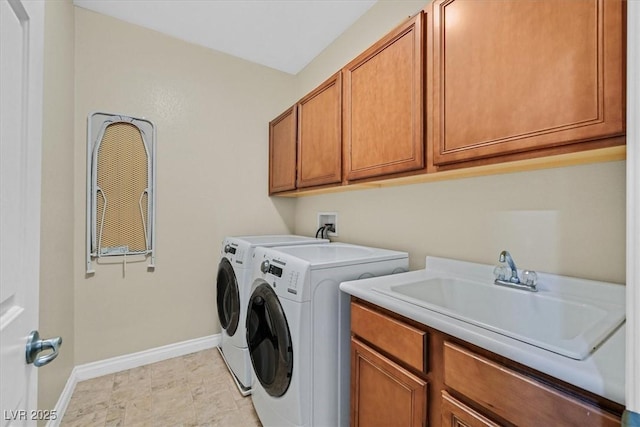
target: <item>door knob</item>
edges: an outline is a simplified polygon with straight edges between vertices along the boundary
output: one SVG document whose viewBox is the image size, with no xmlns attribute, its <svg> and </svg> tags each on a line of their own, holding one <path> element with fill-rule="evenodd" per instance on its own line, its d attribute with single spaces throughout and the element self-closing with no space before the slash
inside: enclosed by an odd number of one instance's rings
<svg viewBox="0 0 640 427">
<path fill-rule="evenodd" d="M 30 333 L 26 347 L 26 361 L 28 364 L 32 363 L 37 367 L 43 366 L 55 359 L 58 355 L 59 349 L 62 343 L 62 337 L 57 337 L 45 340 L 40 339 L 39 332 L 35 330 Z M 52 350 L 52 352 L 43 356 L 37 357 L 39 353 L 47 350 Z"/>
</svg>

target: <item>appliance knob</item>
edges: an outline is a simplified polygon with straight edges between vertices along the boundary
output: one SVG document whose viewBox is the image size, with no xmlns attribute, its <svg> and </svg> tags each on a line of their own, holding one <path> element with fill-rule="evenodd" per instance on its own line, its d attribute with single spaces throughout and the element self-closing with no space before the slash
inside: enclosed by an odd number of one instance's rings
<svg viewBox="0 0 640 427">
<path fill-rule="evenodd" d="M 270 264 L 268 260 L 266 260 L 261 263 L 260 269 L 263 273 L 267 273 L 269 270 Z"/>
<path fill-rule="evenodd" d="M 231 251 L 231 247 L 228 243 L 226 246 L 225 244 L 224 251 L 225 254 L 230 252 Z"/>
</svg>

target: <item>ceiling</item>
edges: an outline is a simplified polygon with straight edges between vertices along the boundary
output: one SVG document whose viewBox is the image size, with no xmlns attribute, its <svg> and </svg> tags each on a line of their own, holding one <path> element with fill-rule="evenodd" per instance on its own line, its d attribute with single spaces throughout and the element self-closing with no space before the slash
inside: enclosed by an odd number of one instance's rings
<svg viewBox="0 0 640 427">
<path fill-rule="evenodd" d="M 74 0 L 75 5 L 170 35 L 177 38 L 295 75 L 370 8 L 378 0 L 134 0 Z"/>
</svg>

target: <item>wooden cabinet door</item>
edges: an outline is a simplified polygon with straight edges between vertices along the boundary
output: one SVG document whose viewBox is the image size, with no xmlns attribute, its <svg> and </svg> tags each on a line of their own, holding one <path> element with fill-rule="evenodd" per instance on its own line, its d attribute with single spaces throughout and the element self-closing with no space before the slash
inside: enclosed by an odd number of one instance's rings
<svg viewBox="0 0 640 427">
<path fill-rule="evenodd" d="M 607 411 L 544 383 L 515 371 L 455 343 L 444 342 L 444 381 L 446 386 L 466 397 L 480 406 L 491 410 L 491 412 L 515 425 L 525 427 L 551 426 L 564 427 L 580 427 L 584 426 L 615 427 L 620 425 L 620 418 Z"/>
<path fill-rule="evenodd" d="M 269 194 L 296 189 L 296 108 L 292 107 L 269 123 Z"/>
<path fill-rule="evenodd" d="M 442 427 L 499 427 L 499 424 L 497 424 L 450 396 L 447 392 L 443 392 L 442 395 L 441 405 L 442 421 L 441 423 Z"/>
<path fill-rule="evenodd" d="M 341 81 L 341 73 L 338 72 L 301 100 L 298 104 L 298 159 L 297 182 L 298 188 L 335 183 L 340 183 L 342 179 L 342 152 Z"/>
<path fill-rule="evenodd" d="M 621 135 L 624 131 L 624 2 L 620 0 L 544 0 L 540 1 L 494 0 L 475 1 L 455 0 L 435 0 L 433 5 L 434 31 L 434 163 L 439 165 L 543 148 L 550 148 L 577 142 Z"/>
<path fill-rule="evenodd" d="M 400 366 L 376 352 L 356 339 L 352 338 L 351 343 L 351 425 L 366 427 L 384 426 L 411 427 L 421 427 L 426 425 L 427 415 L 427 383 Z"/>
<path fill-rule="evenodd" d="M 343 132 L 345 175 L 346 180 L 354 180 L 424 168 L 423 104 L 423 13 L 421 12 L 367 50 L 347 65 L 343 70 L 344 85 L 343 90 Z"/>
</svg>

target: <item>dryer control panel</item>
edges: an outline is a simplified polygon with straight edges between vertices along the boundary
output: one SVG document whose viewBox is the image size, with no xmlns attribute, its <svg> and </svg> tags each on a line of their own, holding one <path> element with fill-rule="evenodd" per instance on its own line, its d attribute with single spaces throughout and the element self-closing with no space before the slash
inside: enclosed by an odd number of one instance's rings
<svg viewBox="0 0 640 427">
<path fill-rule="evenodd" d="M 238 266 L 241 268 L 247 268 L 246 264 L 245 255 L 247 251 L 247 247 L 240 242 L 230 239 L 226 239 L 223 243 L 222 248 L 221 255 L 229 260 L 234 266 Z"/>
</svg>

